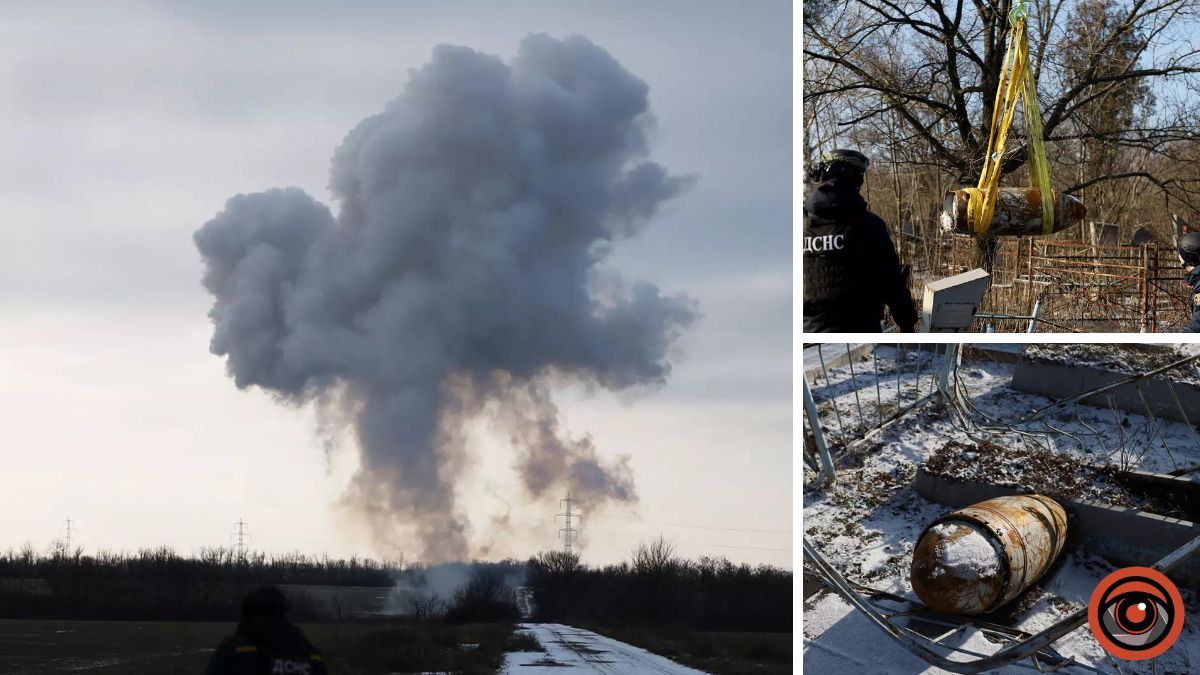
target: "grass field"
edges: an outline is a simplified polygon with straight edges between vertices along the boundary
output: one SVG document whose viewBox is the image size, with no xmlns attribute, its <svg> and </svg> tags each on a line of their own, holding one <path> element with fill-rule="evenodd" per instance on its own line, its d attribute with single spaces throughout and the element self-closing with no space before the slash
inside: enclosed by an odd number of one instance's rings
<svg viewBox="0 0 1200 675">
<path fill-rule="evenodd" d="M 590 624 L 588 628 L 598 633 L 647 650 L 700 670 L 718 675 L 784 675 L 792 673 L 792 633 L 717 632 L 674 630 L 665 627 L 643 626 L 610 627 Z"/>
<path fill-rule="evenodd" d="M 203 672 L 212 649 L 235 627 L 232 623 L 0 620 L 0 672 L 11 675 L 46 675 L 62 673 L 92 673 L 140 675 L 196 675 Z M 324 653 L 331 671 L 344 675 L 363 675 L 399 672 L 452 671 L 470 675 L 496 672 L 503 659 L 503 653 L 513 647 L 512 625 L 484 624 L 457 626 L 379 621 L 356 623 L 301 624 L 311 641 Z"/>
</svg>

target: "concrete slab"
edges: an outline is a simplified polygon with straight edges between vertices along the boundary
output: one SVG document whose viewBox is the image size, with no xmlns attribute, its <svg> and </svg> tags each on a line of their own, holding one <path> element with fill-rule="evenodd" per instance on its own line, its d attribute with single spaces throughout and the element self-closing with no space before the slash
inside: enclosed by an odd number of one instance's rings
<svg viewBox="0 0 1200 675">
<path fill-rule="evenodd" d="M 1125 385 L 1083 401 L 1088 405 L 1108 407 L 1110 400 L 1117 409 L 1144 415 L 1148 406 L 1155 416 L 1163 419 L 1192 424 L 1200 424 L 1200 386 L 1157 377 L 1140 381 L 1141 397 L 1136 384 Z M 1015 390 L 1042 395 L 1055 399 L 1068 398 L 1128 377 L 1130 375 L 1082 365 L 1066 365 L 1024 358 L 1017 363 L 1010 386 Z"/>
<path fill-rule="evenodd" d="M 1167 501 L 1189 519 L 1200 522 L 1200 483 L 1192 476 L 1178 476 L 1133 470 L 1117 476 L 1122 483 L 1135 490 L 1153 494 Z"/>
<path fill-rule="evenodd" d="M 1001 343 L 997 344 L 964 344 L 965 355 L 974 358 L 985 358 L 999 363 L 1014 364 L 1019 362 L 1023 357 L 1024 345 L 1018 344 Z"/>
</svg>

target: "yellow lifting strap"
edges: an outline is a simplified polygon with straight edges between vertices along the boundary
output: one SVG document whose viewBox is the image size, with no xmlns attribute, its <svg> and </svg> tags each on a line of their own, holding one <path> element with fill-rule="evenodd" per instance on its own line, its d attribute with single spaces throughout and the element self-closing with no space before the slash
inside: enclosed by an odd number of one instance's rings
<svg viewBox="0 0 1200 675">
<path fill-rule="evenodd" d="M 1008 131 L 1011 126 L 1018 103 L 1023 93 L 1025 101 L 1025 121 L 1029 137 L 1030 180 L 1039 190 L 1042 206 L 1043 235 L 1053 232 L 1054 205 L 1043 139 L 1043 127 L 1037 100 L 1036 78 L 1029 62 L 1029 48 L 1026 30 L 1028 10 L 1024 0 L 1018 0 L 1008 17 L 1011 27 L 1005 59 L 997 88 L 984 167 L 976 188 L 964 188 L 968 195 L 968 222 L 974 234 L 982 238 L 987 232 L 995 211 L 1000 174 Z"/>
</svg>

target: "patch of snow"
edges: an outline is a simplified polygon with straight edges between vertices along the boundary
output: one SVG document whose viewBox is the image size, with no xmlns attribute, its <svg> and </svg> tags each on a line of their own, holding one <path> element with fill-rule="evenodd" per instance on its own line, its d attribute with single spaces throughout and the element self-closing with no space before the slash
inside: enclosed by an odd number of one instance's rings
<svg viewBox="0 0 1200 675">
<path fill-rule="evenodd" d="M 1000 554 L 991 538 L 970 523 L 940 523 L 929 530 L 929 534 L 940 539 L 937 548 L 937 558 L 938 564 L 931 575 L 935 577 L 947 574 L 965 580 L 978 580 L 996 575 L 1001 568 Z"/>
<path fill-rule="evenodd" d="M 1197 349 L 1192 345 L 1174 344 L 1045 343 L 1026 344 L 1024 353 L 1026 357 L 1052 363 L 1085 366 L 1125 374 L 1137 374 L 1156 369 L 1195 354 Z M 1176 381 L 1200 385 L 1200 374 L 1193 363 L 1168 371 L 1162 376 Z"/>
<path fill-rule="evenodd" d="M 928 664 L 895 642 L 864 616 L 852 608 L 842 597 L 830 592 L 804 612 L 803 643 L 803 665 L 805 671 L 827 675 L 905 675 L 909 674 L 940 675 L 952 672 Z M 944 644 L 981 653 L 993 653 L 999 648 L 975 629 L 968 629 L 943 640 Z M 1009 666 L 1004 668 L 987 672 L 1004 674 L 1029 673 L 1028 669 Z M 961 655 L 953 660 L 964 660 Z"/>
<path fill-rule="evenodd" d="M 546 652 L 509 652 L 500 671 L 501 675 L 578 675 L 619 673 L 633 675 L 649 674 L 660 675 L 705 675 L 702 671 L 698 671 L 642 649 L 596 633 L 560 624 L 520 624 L 519 628 L 536 639 Z"/>
</svg>

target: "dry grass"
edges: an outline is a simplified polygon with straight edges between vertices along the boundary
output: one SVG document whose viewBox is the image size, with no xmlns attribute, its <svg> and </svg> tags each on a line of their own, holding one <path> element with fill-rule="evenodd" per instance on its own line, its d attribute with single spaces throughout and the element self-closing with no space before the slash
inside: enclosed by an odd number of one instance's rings
<svg viewBox="0 0 1200 675">
<path fill-rule="evenodd" d="M 139 675 L 192 675 L 203 671 L 213 648 L 234 628 L 229 623 L 0 620 L 0 672 L 45 675 L 70 672 Z M 513 634 L 513 626 L 505 624 L 475 624 L 452 626 L 395 621 L 301 624 L 309 638 L 324 653 L 331 672 L 347 675 L 442 671 L 471 675 L 497 672 L 506 650 L 517 648 L 533 650 Z"/>
</svg>

